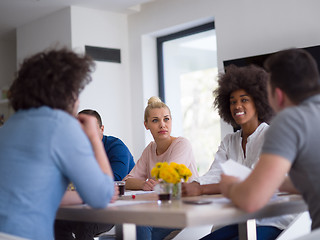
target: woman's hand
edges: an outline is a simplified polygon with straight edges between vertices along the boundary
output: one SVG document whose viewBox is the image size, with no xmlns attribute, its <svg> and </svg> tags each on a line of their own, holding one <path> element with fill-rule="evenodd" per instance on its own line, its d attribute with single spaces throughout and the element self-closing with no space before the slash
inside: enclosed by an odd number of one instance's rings
<svg viewBox="0 0 320 240">
<path fill-rule="evenodd" d="M 146 179 L 142 184 L 142 190 L 147 191 L 151 191 L 155 188 L 153 187 L 158 184 L 158 181 L 157 181 L 153 179 Z"/>
<path fill-rule="evenodd" d="M 221 180 L 219 184 L 221 192 L 225 197 L 230 198 L 230 194 L 233 186 L 240 182 L 240 179 L 233 176 L 229 176 L 224 174 L 221 174 Z"/>
</svg>

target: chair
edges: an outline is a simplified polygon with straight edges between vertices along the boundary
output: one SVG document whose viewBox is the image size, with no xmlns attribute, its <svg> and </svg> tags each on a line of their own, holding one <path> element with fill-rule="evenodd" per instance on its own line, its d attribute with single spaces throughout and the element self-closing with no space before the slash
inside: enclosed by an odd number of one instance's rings
<svg viewBox="0 0 320 240">
<path fill-rule="evenodd" d="M 281 240 L 294 239 L 298 237 L 303 236 L 309 233 L 310 233 L 311 225 L 311 221 L 310 217 L 309 212 L 306 211 L 297 215 L 297 216 L 284 231 L 280 234 L 276 240 Z M 301 238 L 301 240 L 303 239 L 305 238 Z M 319 237 L 320 235 L 320 234 L 318 235 Z"/>
<path fill-rule="evenodd" d="M 312 233 L 307 234 L 295 239 L 296 240 L 316 240 L 320 239 L 320 229 L 316 229 L 316 230 L 310 232 Z"/>
</svg>

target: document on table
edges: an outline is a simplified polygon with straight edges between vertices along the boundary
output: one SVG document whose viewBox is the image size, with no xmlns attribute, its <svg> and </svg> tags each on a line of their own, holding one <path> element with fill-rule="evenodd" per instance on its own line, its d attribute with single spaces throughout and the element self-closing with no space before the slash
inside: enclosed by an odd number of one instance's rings
<svg viewBox="0 0 320 240">
<path fill-rule="evenodd" d="M 153 191 L 145 191 L 139 190 L 135 191 L 131 190 L 126 190 L 124 195 L 127 196 L 137 195 L 144 194 L 149 194 L 155 192 Z"/>
<path fill-rule="evenodd" d="M 145 203 L 150 203 L 150 201 L 138 201 L 134 200 L 136 201 L 128 200 L 119 200 L 113 203 L 109 203 L 108 206 L 109 207 L 121 206 L 126 205 L 135 205 Z"/>
<path fill-rule="evenodd" d="M 245 166 L 238 163 L 231 159 L 230 159 L 223 163 L 220 163 L 220 165 L 224 174 L 236 177 L 240 179 L 241 181 L 247 178 L 247 176 L 251 173 L 251 169 Z"/>
</svg>

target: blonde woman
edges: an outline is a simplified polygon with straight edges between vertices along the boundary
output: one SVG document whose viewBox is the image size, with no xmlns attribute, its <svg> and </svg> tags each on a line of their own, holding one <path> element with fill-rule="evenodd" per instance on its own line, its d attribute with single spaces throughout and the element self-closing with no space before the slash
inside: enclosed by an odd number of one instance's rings
<svg viewBox="0 0 320 240">
<path fill-rule="evenodd" d="M 148 100 L 148 104 L 145 110 L 144 119 L 144 123 L 146 130 L 150 130 L 154 140 L 145 148 L 140 158 L 132 170 L 124 179 L 126 182 L 126 189 L 137 190 L 151 191 L 158 182 L 151 177 L 151 169 L 159 162 L 175 162 L 184 165 L 189 168 L 192 174 L 188 181 L 192 181 L 194 177 L 198 177 L 195 160 L 190 142 L 186 138 L 180 137 L 175 137 L 171 136 L 172 120 L 170 108 L 157 97 L 152 97 Z M 176 229 L 156 228 L 148 226 L 137 226 L 136 232 L 138 240 L 158 239 L 162 239 Z"/>
<path fill-rule="evenodd" d="M 141 156 L 132 170 L 124 179 L 126 182 L 126 189 L 135 190 L 151 191 L 158 182 L 151 177 L 151 169 L 159 162 L 175 162 L 184 165 L 189 168 L 192 173 L 192 175 L 189 181 L 198 176 L 195 160 L 190 142 L 186 138 L 180 137 L 175 137 L 171 136 L 172 120 L 170 108 L 157 97 L 152 97 L 148 100 L 148 104 L 145 110 L 144 121 L 145 128 L 151 132 L 154 140 L 146 147 Z"/>
</svg>

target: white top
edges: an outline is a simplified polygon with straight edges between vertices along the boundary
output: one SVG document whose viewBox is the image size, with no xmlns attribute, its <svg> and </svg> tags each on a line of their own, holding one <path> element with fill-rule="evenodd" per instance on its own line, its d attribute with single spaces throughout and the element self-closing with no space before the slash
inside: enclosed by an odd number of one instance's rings
<svg viewBox="0 0 320 240">
<path fill-rule="evenodd" d="M 250 168 L 253 168 L 256 162 L 258 161 L 264 140 L 264 135 L 269 126 L 269 125 L 265 123 L 261 123 L 253 133 L 248 137 L 246 147 L 246 157 L 244 154 L 242 147 L 242 130 L 238 130 L 236 133 L 229 134 L 223 139 L 215 156 L 214 162 L 212 164 L 208 172 L 195 180 L 201 184 L 209 184 L 216 183 L 220 182 L 220 176 L 222 172 L 220 164 L 226 162 L 229 158 L 237 162 Z"/>
<path fill-rule="evenodd" d="M 232 159 L 237 162 L 252 169 L 259 159 L 260 154 L 261 150 L 264 140 L 264 136 L 269 126 L 267 123 L 261 123 L 255 131 L 248 137 L 246 147 L 246 157 L 244 154 L 242 147 L 242 130 L 238 130 L 236 133 L 229 134 L 223 139 L 215 156 L 214 162 L 212 164 L 208 172 L 202 176 L 193 180 L 198 182 L 202 185 L 216 183 L 220 182 L 220 177 L 222 170 L 219 164 L 225 162 L 229 159 Z M 285 216 L 277 217 L 265 219 L 257 220 L 257 225 L 274 226 L 280 229 L 285 229 L 289 224 L 295 217 L 297 215 L 287 215 Z"/>
</svg>

